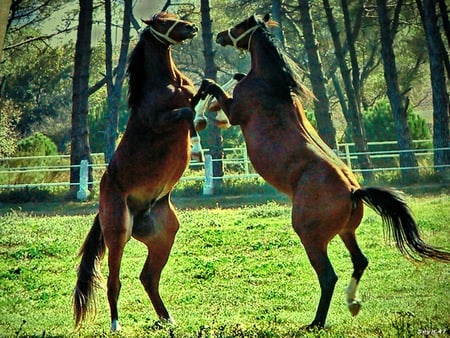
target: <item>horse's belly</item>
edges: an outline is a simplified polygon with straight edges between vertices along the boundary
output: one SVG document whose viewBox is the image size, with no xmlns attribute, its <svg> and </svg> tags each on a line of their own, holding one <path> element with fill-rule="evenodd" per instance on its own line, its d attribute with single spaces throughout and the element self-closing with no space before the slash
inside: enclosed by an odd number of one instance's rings
<svg viewBox="0 0 450 338">
<path fill-rule="evenodd" d="M 186 141 L 170 143 L 164 146 L 152 144 L 151 143 L 143 145 L 132 143 L 133 147 L 127 147 L 130 143 L 124 144 L 117 149 L 115 156 L 108 170 L 112 175 L 111 179 L 115 180 L 122 191 L 122 194 L 137 205 L 144 205 L 157 200 L 168 194 L 183 174 L 189 162 L 189 142 L 187 137 Z"/>
<path fill-rule="evenodd" d="M 293 149 L 289 149 L 282 145 L 278 145 L 275 143 L 264 143 L 258 142 L 255 144 L 247 143 L 247 149 L 249 158 L 254 168 L 265 180 L 279 191 L 289 195 L 292 193 L 294 184 L 293 172 L 298 170 L 298 168 L 301 164 L 300 161 L 293 161 L 296 157 L 291 153 Z"/>
</svg>

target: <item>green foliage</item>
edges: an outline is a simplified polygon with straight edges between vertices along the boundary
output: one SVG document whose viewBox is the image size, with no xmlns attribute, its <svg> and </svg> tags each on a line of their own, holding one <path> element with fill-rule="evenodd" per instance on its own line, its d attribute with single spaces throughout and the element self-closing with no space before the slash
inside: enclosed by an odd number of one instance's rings
<svg viewBox="0 0 450 338">
<path fill-rule="evenodd" d="M 33 135 L 25 138 L 19 141 L 17 147 L 17 151 L 14 156 L 41 156 L 54 155 L 58 154 L 56 144 L 48 137 L 39 132 L 38 132 Z"/>
<path fill-rule="evenodd" d="M 27 136 L 36 131 L 44 132 L 49 135 L 64 127 L 69 120 L 68 113 L 71 109 L 71 103 L 72 45 L 62 45 L 54 48 L 45 48 L 45 52 L 32 48 L 26 52 L 18 51 L 15 56 L 14 62 L 10 64 L 11 69 L 6 70 L 8 74 L 4 83 L 4 95 L 13 100 L 19 106 L 23 113 L 17 127 L 22 136 Z"/>
<path fill-rule="evenodd" d="M 147 254 L 146 246 L 132 239 L 126 246 L 121 269 L 122 288 L 118 306 L 124 331 L 113 334 L 109 332 L 109 311 L 105 289 L 97 289 L 97 316 L 89 320 L 75 336 L 80 337 L 172 337 L 182 338 L 207 337 L 211 338 L 238 337 L 330 337 L 421 337 L 427 332 L 448 333 L 448 314 L 450 310 L 448 281 L 449 265 L 428 261 L 418 265 L 405 260 L 395 247 L 384 240 L 380 217 L 368 209 L 358 233 L 359 244 L 371 262 L 360 283 L 360 295 L 364 305 L 358 317 L 351 316 L 345 305 L 344 291 L 352 273 L 351 259 L 342 242 L 337 238 L 329 244 L 329 254 L 339 278 L 331 305 L 327 329 L 309 332 L 301 328 L 312 320 L 320 292 L 316 276 L 290 223 L 291 208 L 288 203 L 266 200 L 257 205 L 250 197 L 243 203 L 231 209 L 224 199 L 218 201 L 224 207 L 205 208 L 201 200 L 189 199 L 184 207 L 178 209 L 180 228 L 169 260 L 163 272 L 160 287 L 163 299 L 178 325 L 170 326 L 159 323 L 138 276 Z M 76 277 L 77 253 L 93 221 L 96 204 L 66 204 L 24 206 L 24 211 L 15 211 L 7 207 L 0 209 L 0 330 L 5 337 L 74 337 L 71 298 Z M 450 197 L 447 193 L 408 197 L 408 202 L 417 217 L 425 240 L 434 245 L 448 247 L 448 225 L 450 221 Z M 106 256 L 102 263 L 102 272 L 107 275 Z"/>
<path fill-rule="evenodd" d="M 363 118 L 366 130 L 367 141 L 388 141 L 397 139 L 395 129 L 394 120 L 389 102 L 388 100 L 381 100 L 376 102 L 373 106 L 363 113 Z M 414 140 L 421 140 L 428 139 L 431 137 L 429 129 L 425 120 L 415 113 L 410 107 L 407 111 L 407 120 L 411 135 Z"/>
<path fill-rule="evenodd" d="M 58 182 L 60 178 L 65 175 L 60 171 L 45 170 L 51 166 L 56 166 L 66 164 L 64 160 L 58 157 L 36 158 L 30 159 L 21 157 L 46 156 L 57 155 L 57 148 L 55 143 L 48 137 L 39 132 L 22 139 L 17 143 L 17 148 L 11 159 L 0 162 L 0 184 L 6 184 L 10 185 L 19 184 L 26 184 L 46 182 Z M 0 200 L 21 202 L 28 201 L 37 201 L 47 199 L 52 195 L 52 188 L 45 188 L 31 189 L 27 188 L 11 189 L 1 191 L 0 196 Z M 38 167 L 40 171 L 27 171 L 22 169 L 29 167 Z M 20 171 L 15 168 L 22 168 Z"/>
<path fill-rule="evenodd" d="M 17 143 L 18 136 L 15 130 L 15 127 L 21 116 L 21 111 L 19 107 L 11 100 L 1 100 L 0 103 L 0 157 L 6 157 L 12 155 L 16 151 Z"/>
<path fill-rule="evenodd" d="M 61 202 L 65 200 L 68 196 L 68 189 L 63 187 L 35 187 L 33 188 L 26 187 L 22 188 L 18 188 L 2 189 L 0 192 L 0 203 L 25 203 L 48 202 Z M 9 183 L 3 181 L 0 176 L 0 184 Z"/>
<path fill-rule="evenodd" d="M 96 153 L 103 153 L 105 150 L 105 133 L 108 114 L 108 108 L 105 100 L 106 96 L 106 88 L 103 88 L 89 97 L 89 122 L 91 152 Z M 127 88 L 123 88 L 122 92 L 123 92 L 119 107 L 118 128 L 119 137 L 125 130 L 129 115 L 129 113 L 126 101 L 126 92 Z"/>
</svg>

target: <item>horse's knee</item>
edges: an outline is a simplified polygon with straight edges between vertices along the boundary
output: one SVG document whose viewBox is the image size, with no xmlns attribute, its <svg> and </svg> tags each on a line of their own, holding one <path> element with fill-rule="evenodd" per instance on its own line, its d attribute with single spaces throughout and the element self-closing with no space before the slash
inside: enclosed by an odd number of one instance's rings
<svg viewBox="0 0 450 338">
<path fill-rule="evenodd" d="M 359 281 L 364 271 L 367 267 L 369 262 L 367 258 L 362 254 L 357 256 L 352 256 L 352 261 L 354 269 L 354 271 L 352 277 L 356 278 L 358 282 Z"/>
<path fill-rule="evenodd" d="M 334 271 L 335 270 L 331 267 L 319 273 L 318 276 L 319 281 L 321 288 L 332 289 L 333 289 L 336 284 L 338 280 L 338 277 Z"/>
</svg>

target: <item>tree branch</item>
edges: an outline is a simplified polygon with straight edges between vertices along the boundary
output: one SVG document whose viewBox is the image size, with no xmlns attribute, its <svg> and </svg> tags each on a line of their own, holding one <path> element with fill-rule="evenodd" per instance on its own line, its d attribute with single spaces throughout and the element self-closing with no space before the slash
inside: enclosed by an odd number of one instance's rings
<svg viewBox="0 0 450 338">
<path fill-rule="evenodd" d="M 69 28 L 62 30 L 58 31 L 54 33 L 32 37 L 12 45 L 7 46 L 2 50 L 8 50 L 17 48 L 27 44 L 30 43 L 37 41 L 45 41 L 50 39 L 55 36 L 60 34 L 69 32 L 73 30 L 77 29 L 77 27 L 71 27 L 73 28 Z"/>
</svg>

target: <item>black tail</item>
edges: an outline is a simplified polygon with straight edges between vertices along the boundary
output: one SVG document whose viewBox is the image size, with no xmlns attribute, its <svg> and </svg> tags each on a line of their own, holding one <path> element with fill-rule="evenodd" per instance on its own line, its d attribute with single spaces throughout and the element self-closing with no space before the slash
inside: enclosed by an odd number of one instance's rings
<svg viewBox="0 0 450 338">
<path fill-rule="evenodd" d="M 430 258 L 446 262 L 450 261 L 450 253 L 433 247 L 424 242 L 420 236 L 419 230 L 417 224 L 412 215 L 411 211 L 399 193 L 393 190 L 381 188 L 375 188 L 371 187 L 357 190 L 353 192 L 353 197 L 361 200 L 378 213 L 382 217 L 383 223 L 387 226 L 388 234 L 394 238 L 397 247 L 402 254 L 417 261 L 421 258 Z"/>
<path fill-rule="evenodd" d="M 99 218 L 98 214 L 95 218 L 94 223 L 80 251 L 81 260 L 78 271 L 78 276 L 73 297 L 73 302 L 75 322 L 75 327 L 78 327 L 81 322 L 85 319 L 88 312 L 95 307 L 93 296 L 95 287 L 99 286 L 99 280 L 101 280 L 101 274 L 99 270 L 99 264 L 105 253 L 105 245 L 99 222 Z"/>
</svg>

